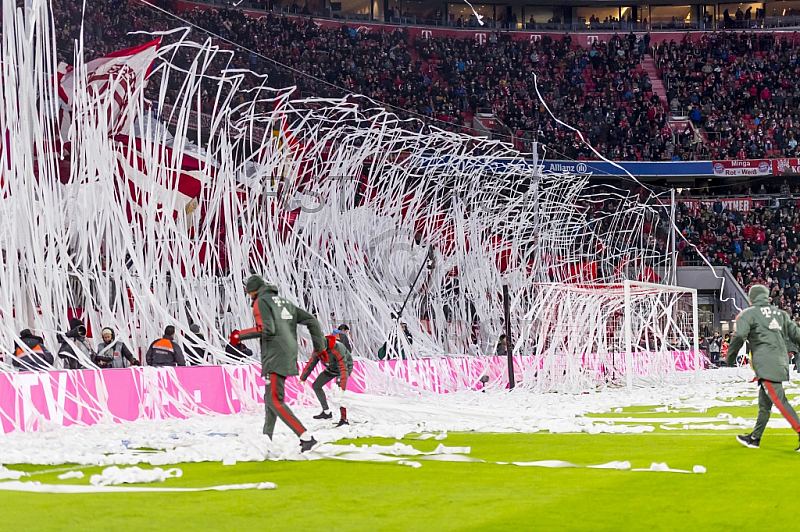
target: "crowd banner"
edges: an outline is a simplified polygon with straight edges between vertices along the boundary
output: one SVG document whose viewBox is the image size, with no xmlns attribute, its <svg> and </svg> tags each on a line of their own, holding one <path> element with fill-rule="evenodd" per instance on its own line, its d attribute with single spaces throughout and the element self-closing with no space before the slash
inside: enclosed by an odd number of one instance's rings
<svg viewBox="0 0 800 532">
<path fill-rule="evenodd" d="M 42 430 L 50 426 L 91 425 L 103 422 L 119 423 L 141 419 L 185 418 L 193 415 L 214 414 L 233 414 L 246 410 L 261 411 L 265 389 L 258 364 L 238 365 L 154 368 L 142 367 L 115 369 L 10 373 L 0 373 L 0 424 L 3 433 Z M 481 389 L 486 376 L 490 386 L 504 386 L 507 381 L 507 357 L 475 357 L 375 361 L 357 359 L 347 386 L 348 392 L 385 394 L 430 393 L 448 393 Z M 694 371 L 694 357 L 691 350 L 659 353 L 636 353 L 637 357 L 662 357 L 668 371 Z M 308 384 L 301 385 L 295 376 L 286 380 L 285 396 L 288 402 L 309 404 L 315 401 Z M 518 356 L 513 358 L 517 376 L 534 375 L 541 367 L 541 360 L 531 356 Z M 601 362 L 586 360 L 584 364 L 593 381 L 602 383 L 610 371 Z"/>
<path fill-rule="evenodd" d="M 713 161 L 713 169 L 714 175 L 719 177 L 766 176 L 772 174 L 772 160 L 765 160 L 737 160 Z"/>
<path fill-rule="evenodd" d="M 774 160 L 773 168 L 775 175 L 783 175 L 787 174 L 796 175 L 800 174 L 800 159 L 796 158 L 783 158 Z"/>
<path fill-rule="evenodd" d="M 748 212 L 754 207 L 754 202 L 752 198 L 748 197 L 739 197 L 735 198 L 701 199 L 681 198 L 678 200 L 688 207 L 689 212 L 692 216 L 699 214 L 702 206 L 705 206 L 710 212 L 713 208 L 713 204 L 718 200 L 722 205 L 723 210 L 743 212 Z"/>
</svg>

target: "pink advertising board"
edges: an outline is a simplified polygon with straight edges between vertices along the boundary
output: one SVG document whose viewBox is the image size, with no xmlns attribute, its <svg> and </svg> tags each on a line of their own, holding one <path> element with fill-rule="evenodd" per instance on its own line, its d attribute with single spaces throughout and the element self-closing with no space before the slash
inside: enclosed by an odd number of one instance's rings
<svg viewBox="0 0 800 532">
<path fill-rule="evenodd" d="M 120 422 L 148 419 L 182 418 L 200 414 L 233 414 L 262 404 L 265 384 L 258 365 L 240 365 L 161 368 L 139 367 L 117 369 L 14 373 L 0 373 L 0 424 L 3 432 L 40 430 L 49 424 L 60 425 L 90 425 L 102 422 Z M 504 383 L 507 378 L 507 359 L 503 357 L 455 357 L 449 358 L 377 361 L 355 360 L 353 373 L 348 381 L 348 391 L 356 393 L 390 393 L 402 391 L 445 393 L 481 389 L 481 376 L 487 375 L 492 383 Z M 520 383 L 551 363 L 530 356 L 514 357 L 516 380 Z M 667 353 L 669 371 L 694 370 L 694 355 L 689 351 Z M 299 391 L 297 378 L 288 378 L 286 386 L 286 400 L 294 403 Z M 603 378 L 606 373 L 600 362 L 582 360 L 592 377 Z M 657 355 L 645 353 L 634 356 L 635 371 L 640 374 L 645 366 L 651 368 L 646 359 Z"/>
</svg>

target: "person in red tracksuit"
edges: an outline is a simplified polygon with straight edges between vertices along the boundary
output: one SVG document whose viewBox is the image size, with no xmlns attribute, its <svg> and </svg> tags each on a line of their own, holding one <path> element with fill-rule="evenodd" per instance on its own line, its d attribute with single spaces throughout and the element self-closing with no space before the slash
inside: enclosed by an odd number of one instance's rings
<svg viewBox="0 0 800 532">
<path fill-rule="evenodd" d="M 329 408 L 323 386 L 335 378 L 342 391 L 346 390 L 347 381 L 353 367 L 352 357 L 347 347 L 339 340 L 340 330 L 334 330 L 331 335 L 326 336 L 327 346 L 325 350 L 312 354 L 300 377 L 300 382 L 305 382 L 320 360 L 326 368 L 317 377 L 312 385 L 314 391 L 323 409 L 321 413 L 312 418 L 317 419 L 332 419 L 332 414 Z M 341 418 L 337 426 L 348 425 L 346 408 L 340 407 Z"/>
</svg>

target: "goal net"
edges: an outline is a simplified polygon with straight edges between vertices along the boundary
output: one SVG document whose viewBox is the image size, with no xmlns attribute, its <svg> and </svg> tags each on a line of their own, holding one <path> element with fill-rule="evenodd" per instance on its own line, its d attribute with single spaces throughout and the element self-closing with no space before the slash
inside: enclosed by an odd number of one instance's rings
<svg viewBox="0 0 800 532">
<path fill-rule="evenodd" d="M 589 285 L 558 283 L 541 283 L 533 287 L 530 307 L 520 326 L 520 338 L 516 345 L 515 353 L 525 356 L 522 371 L 522 386 L 541 391 L 575 391 L 599 389 L 609 386 L 657 385 L 690 371 L 696 375 L 703 363 L 698 347 L 697 293 L 695 289 L 625 280 L 621 284 Z"/>
</svg>

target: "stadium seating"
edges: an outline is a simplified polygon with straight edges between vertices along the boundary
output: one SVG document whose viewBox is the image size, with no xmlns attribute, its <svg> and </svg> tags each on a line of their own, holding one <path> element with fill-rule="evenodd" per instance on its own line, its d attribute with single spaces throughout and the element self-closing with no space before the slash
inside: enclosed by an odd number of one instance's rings
<svg viewBox="0 0 800 532">
<path fill-rule="evenodd" d="M 771 33 L 705 33 L 699 43 L 689 41 L 656 43 L 654 54 L 668 90 L 667 98 L 671 108 L 687 113 L 695 108 L 699 110 L 699 121 L 703 126 L 709 141 L 701 149 L 704 155 L 713 159 L 758 159 L 770 157 L 797 157 L 797 117 L 800 92 L 798 92 L 797 52 L 789 43 L 785 35 L 778 39 Z"/>
<path fill-rule="evenodd" d="M 386 104 L 405 117 L 416 117 L 443 129 L 469 132 L 476 112 L 492 113 L 505 127 L 496 131 L 523 149 L 533 141 L 541 142 L 553 158 L 592 159 L 597 157 L 572 132 L 556 123 L 537 97 L 534 73 L 546 104 L 556 117 L 580 130 L 602 155 L 615 160 L 712 160 L 734 158 L 796 157 L 800 98 L 796 54 L 784 37 L 778 40 L 770 33 L 706 33 L 700 42 L 655 42 L 649 51 L 645 39 L 628 34 L 586 47 L 544 36 L 536 42 L 510 39 L 509 34 L 494 34 L 483 44 L 467 38 L 434 37 L 413 40 L 401 27 L 392 32 L 362 31 L 346 25 L 326 29 L 307 19 L 286 17 L 269 12 L 257 20 L 236 9 L 196 9 L 180 13 L 181 19 L 143 4 L 121 0 L 99 0 L 86 6 L 85 40 L 91 58 L 143 41 L 147 36 L 127 34 L 139 30 L 160 30 L 193 24 L 192 38 L 202 40 L 208 37 L 202 29 L 221 38 L 220 45 L 236 50 L 233 65 L 267 75 L 275 87 L 297 86 L 300 96 L 343 96 L 347 91 L 363 94 Z M 73 40 L 79 36 L 81 8 L 72 0 L 53 2 L 56 19 L 63 30 L 58 32 L 60 60 L 73 63 Z M 652 91 L 652 81 L 642 66 L 643 57 L 652 51 L 667 90 L 666 102 Z M 669 110 L 688 116 L 697 108 L 693 121 L 702 129 L 697 135 L 686 121 L 669 124 Z M 211 95 L 202 107 L 209 111 L 213 104 Z"/>
<path fill-rule="evenodd" d="M 794 190 L 795 195 L 781 194 L 763 196 L 753 202 L 755 207 L 748 212 L 732 211 L 724 208 L 720 203 L 709 208 L 701 207 L 698 212 L 691 212 L 687 203 L 679 203 L 677 224 L 686 238 L 696 249 L 682 240 L 679 244 L 679 259 L 682 264 L 698 264 L 702 263 L 701 254 L 713 265 L 730 267 L 739 284 L 746 290 L 753 284 L 762 283 L 769 287 L 775 304 L 791 312 L 796 320 L 800 317 L 800 215 L 800 202 L 796 199 L 798 190 Z"/>
</svg>

